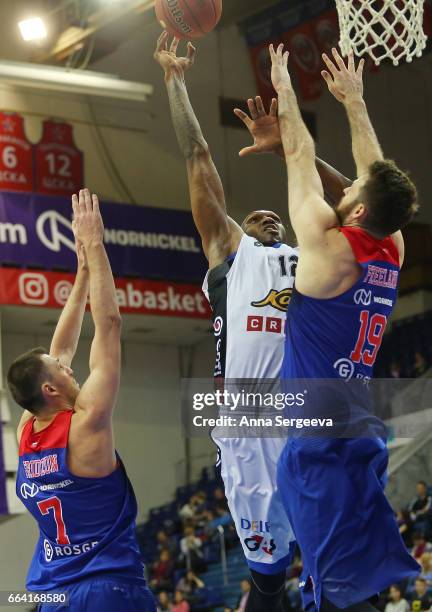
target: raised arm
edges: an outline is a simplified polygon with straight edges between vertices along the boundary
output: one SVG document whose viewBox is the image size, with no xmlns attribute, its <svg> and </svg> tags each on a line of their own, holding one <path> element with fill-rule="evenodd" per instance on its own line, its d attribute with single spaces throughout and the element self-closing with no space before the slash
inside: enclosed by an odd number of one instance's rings
<svg viewBox="0 0 432 612">
<path fill-rule="evenodd" d="M 367 173 L 369 166 L 376 161 L 384 159 L 382 150 L 368 114 L 365 102 L 363 98 L 363 82 L 362 78 L 364 63 L 363 58 L 356 69 L 353 54 L 349 53 L 347 66 L 337 50 L 333 47 L 334 62 L 325 53 L 322 57 L 329 71 L 322 71 L 322 75 L 326 82 L 330 91 L 338 101 L 342 103 L 347 113 L 351 131 L 353 156 L 356 164 L 358 177 Z"/>
<path fill-rule="evenodd" d="M 358 67 L 355 66 L 353 52 L 349 54 L 347 64 L 341 57 L 336 48 L 332 48 L 333 60 L 323 53 L 323 59 L 328 69 L 321 72 L 328 86 L 329 90 L 336 99 L 343 104 L 347 114 L 351 131 L 353 156 L 356 164 L 358 178 L 366 174 L 369 168 L 374 162 L 384 160 L 384 155 L 368 113 L 366 104 L 363 98 L 363 76 L 364 59 L 360 60 Z M 404 255 L 404 243 L 402 234 L 399 230 L 393 236 L 399 251 L 401 265 Z"/>
<path fill-rule="evenodd" d="M 118 307 L 113 276 L 103 242 L 103 225 L 97 195 L 92 195 L 87 189 L 80 192 L 79 197 L 73 196 L 73 205 L 77 236 L 84 246 L 86 252 L 89 270 L 90 300 L 91 311 L 95 327 L 95 333 L 90 352 L 90 374 L 79 393 L 75 408 L 77 412 L 81 412 L 91 428 L 100 429 L 110 424 L 117 396 L 120 378 L 120 366 L 121 348 L 120 344 L 121 328 L 121 319 Z"/>
<path fill-rule="evenodd" d="M 237 107 L 233 110 L 236 115 L 245 124 L 253 139 L 253 144 L 242 149 L 238 154 L 243 157 L 253 154 L 273 153 L 286 160 L 281 138 L 278 116 L 278 108 L 277 99 L 272 99 L 268 114 L 260 97 L 258 95 L 255 99 L 251 98 L 247 100 L 249 115 Z M 343 195 L 343 190 L 351 185 L 352 181 L 346 177 L 326 162 L 316 157 L 315 162 L 324 190 L 324 198 L 329 205 L 334 206 L 339 202 Z"/>
<path fill-rule="evenodd" d="M 189 42 L 186 57 L 177 57 L 178 39 L 174 38 L 168 50 L 168 34 L 164 31 L 159 39 L 154 57 L 164 70 L 167 89 L 173 123 L 181 151 L 186 160 L 192 211 L 195 223 L 202 240 L 204 252 L 211 268 L 223 262 L 226 257 L 236 250 L 243 233 L 241 229 L 227 214 L 224 192 L 220 178 L 213 161 L 207 144 L 189 99 L 184 74 L 194 64 L 196 50 Z"/>
<path fill-rule="evenodd" d="M 324 239 L 326 231 L 337 225 L 337 218 L 335 212 L 325 203 L 323 186 L 315 162 L 315 145 L 303 121 L 288 71 L 288 52 L 283 53 L 282 43 L 275 52 L 272 44 L 269 48 L 272 62 L 272 79 L 273 85 L 278 95 L 280 131 L 287 165 L 289 179 L 288 184 L 288 195 L 290 220 L 300 246 L 319 246 L 318 240 Z"/>
<path fill-rule="evenodd" d="M 82 325 L 89 289 L 89 278 L 87 260 L 84 247 L 76 238 L 76 246 L 78 263 L 77 266 L 77 272 L 72 290 L 62 311 L 53 336 L 50 348 L 50 355 L 59 359 L 65 365 L 70 366 L 76 352 Z M 76 222 L 74 219 L 73 224 L 74 235 Z"/>
</svg>

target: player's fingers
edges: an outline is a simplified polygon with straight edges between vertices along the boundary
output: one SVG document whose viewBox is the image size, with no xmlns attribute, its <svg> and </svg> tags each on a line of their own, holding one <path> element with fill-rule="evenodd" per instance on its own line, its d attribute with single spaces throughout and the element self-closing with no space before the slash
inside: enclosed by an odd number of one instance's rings
<svg viewBox="0 0 432 612">
<path fill-rule="evenodd" d="M 283 55 L 283 62 L 286 68 L 288 65 L 289 52 L 287 50 Z"/>
<path fill-rule="evenodd" d="M 335 60 L 341 70 L 346 70 L 346 67 L 344 61 L 340 55 L 337 49 L 335 48 L 336 47 L 332 48 L 332 53 Z"/>
<path fill-rule="evenodd" d="M 355 67 L 353 50 L 351 49 L 348 55 L 348 70 L 353 73 L 355 72 Z"/>
<path fill-rule="evenodd" d="M 159 37 L 157 43 L 156 52 L 159 53 L 166 49 L 166 44 L 168 36 L 168 31 L 164 30 Z"/>
<path fill-rule="evenodd" d="M 92 210 L 92 201 L 90 192 L 87 188 L 85 189 L 84 190 L 84 196 L 85 206 L 86 212 L 91 212 Z"/>
<path fill-rule="evenodd" d="M 261 117 L 266 115 L 265 109 L 263 104 L 262 99 L 259 95 L 255 98 L 255 102 L 258 114 Z"/>
<path fill-rule="evenodd" d="M 277 52 L 277 56 L 279 60 L 282 60 L 283 54 L 283 50 L 284 46 L 283 43 L 281 43 L 278 45 Z"/>
<path fill-rule="evenodd" d="M 187 58 L 192 64 L 195 60 L 196 52 L 196 47 L 190 42 L 188 42 L 187 49 Z"/>
<path fill-rule="evenodd" d="M 336 67 L 330 58 L 324 53 L 322 56 L 323 60 L 331 74 L 334 76 L 337 74 L 337 69 Z"/>
<path fill-rule="evenodd" d="M 255 103 L 253 99 L 248 99 L 247 102 L 250 113 L 252 120 L 256 120 L 258 118 L 258 114 Z"/>
<path fill-rule="evenodd" d="M 176 55 L 178 46 L 179 45 L 180 39 L 174 36 L 170 46 L 170 52 Z"/>
<path fill-rule="evenodd" d="M 271 102 L 269 114 L 271 115 L 269 116 L 277 117 L 278 103 L 276 98 L 273 98 Z"/>
<path fill-rule="evenodd" d="M 256 145 L 252 145 L 244 148 L 239 152 L 239 156 L 242 157 L 244 157 L 251 154 L 256 153 L 258 152 L 258 148 Z"/>
<path fill-rule="evenodd" d="M 362 58 L 359 63 L 356 74 L 357 74 L 357 76 L 361 78 L 363 73 L 363 71 L 365 64 L 365 60 Z"/>
<path fill-rule="evenodd" d="M 78 212 L 82 214 L 83 212 L 84 214 L 86 210 L 85 201 L 84 191 L 82 188 L 79 192 L 78 203 Z"/>
<path fill-rule="evenodd" d="M 238 118 L 242 120 L 245 125 L 249 128 L 249 127 L 252 123 L 252 121 L 248 115 L 243 111 L 241 109 L 235 108 L 233 112 Z"/>
<path fill-rule="evenodd" d="M 78 213 L 78 196 L 75 194 L 73 194 L 72 197 L 72 201 L 73 219 L 72 221 L 73 227 L 75 223 L 76 225 L 76 220 Z"/>
<path fill-rule="evenodd" d="M 330 74 L 326 71 L 321 71 L 321 74 L 324 79 L 328 85 L 334 82 Z"/>
<path fill-rule="evenodd" d="M 98 198 L 99 197 L 95 194 L 92 195 L 92 200 L 93 210 L 96 214 L 100 214 L 99 202 Z"/>
</svg>

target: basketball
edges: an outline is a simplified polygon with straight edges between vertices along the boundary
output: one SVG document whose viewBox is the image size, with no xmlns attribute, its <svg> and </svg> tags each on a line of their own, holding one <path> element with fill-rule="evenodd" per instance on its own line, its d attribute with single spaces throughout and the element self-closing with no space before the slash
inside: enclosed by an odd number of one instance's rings
<svg viewBox="0 0 432 612">
<path fill-rule="evenodd" d="M 155 5 L 155 9 L 157 17 L 163 28 L 167 30 L 171 35 L 182 39 L 199 38 L 204 36 L 215 28 L 220 19 L 222 11 L 222 0 L 156 0 Z"/>
</svg>

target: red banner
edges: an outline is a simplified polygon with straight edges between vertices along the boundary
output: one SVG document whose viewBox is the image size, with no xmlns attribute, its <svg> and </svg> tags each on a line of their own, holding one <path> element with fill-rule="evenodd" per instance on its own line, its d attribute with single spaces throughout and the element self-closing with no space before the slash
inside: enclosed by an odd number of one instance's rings
<svg viewBox="0 0 432 612">
<path fill-rule="evenodd" d="M 161 281 L 145 281 L 138 279 L 131 279 L 115 278 L 118 304 L 122 313 L 141 314 L 201 319 L 210 319 L 211 315 L 210 307 L 201 290 L 197 285 L 172 283 Z M 0 268 L 0 304 L 52 308 L 62 308 L 66 302 L 72 288 L 75 276 L 71 274 L 42 271 L 33 271 L 9 268 Z"/>
<path fill-rule="evenodd" d="M 0 112 L 0 190 L 12 190 L 28 192 L 33 191 L 32 146 L 25 134 L 23 117 L 17 114 L 5 113 Z"/>
<path fill-rule="evenodd" d="M 83 166 L 83 154 L 75 145 L 73 137 L 73 125 L 51 121 L 44 121 L 41 141 L 35 147 L 35 163 L 37 187 L 37 192 L 46 194 L 71 196 L 84 186 Z"/>
</svg>

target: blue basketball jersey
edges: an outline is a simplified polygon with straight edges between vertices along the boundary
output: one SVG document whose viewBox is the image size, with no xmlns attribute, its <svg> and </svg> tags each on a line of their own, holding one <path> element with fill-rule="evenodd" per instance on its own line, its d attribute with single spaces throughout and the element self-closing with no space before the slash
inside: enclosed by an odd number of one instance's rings
<svg viewBox="0 0 432 612">
<path fill-rule="evenodd" d="M 333 409 L 340 421 L 337 429 L 323 435 L 290 435 L 279 460 L 277 480 L 285 508 L 301 551 L 305 570 L 303 578 L 303 597 L 305 609 L 310 609 L 311 601 L 320 611 L 323 596 L 340 609 L 362 602 L 390 586 L 418 573 L 419 567 L 404 546 L 391 508 L 384 493 L 388 458 L 384 429 L 380 419 L 368 414 L 368 385 L 363 383 L 372 377 L 374 364 L 389 316 L 396 300 L 400 265 L 397 247 L 392 239 L 377 240 L 360 228 L 340 228 L 345 235 L 362 270 L 361 278 L 347 291 L 333 299 L 316 299 L 305 296 L 294 290 L 286 323 L 286 347 L 282 375 L 283 379 L 330 379 L 359 380 L 359 384 L 329 384 L 322 380 L 313 392 L 312 416 L 326 416 Z M 362 425 L 361 433 L 347 436 L 347 426 Z"/>
<path fill-rule="evenodd" d="M 47 591 L 97 575 L 110 576 L 145 585 L 142 562 L 135 536 L 135 525 L 137 505 L 133 489 L 120 458 L 114 472 L 103 478 L 90 478 L 78 477 L 70 472 L 67 465 L 67 443 L 73 411 L 61 411 L 49 426 L 36 434 L 33 430 L 34 419 L 30 419 L 23 429 L 20 444 L 16 490 L 19 497 L 38 523 L 40 534 L 27 578 L 26 587 L 32 591 Z"/>
<path fill-rule="evenodd" d="M 395 243 L 390 237 L 383 240 L 377 240 L 360 228 L 344 227 L 340 230 L 348 240 L 358 263 L 362 269 L 361 277 L 354 286 L 341 295 L 330 299 L 318 299 L 305 296 L 294 289 L 286 322 L 286 346 L 284 362 L 282 368 L 282 378 L 320 378 L 324 379 L 336 377 L 363 379 L 372 378 L 373 368 L 386 326 L 396 300 L 399 274 L 399 255 Z"/>
</svg>

